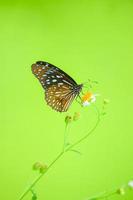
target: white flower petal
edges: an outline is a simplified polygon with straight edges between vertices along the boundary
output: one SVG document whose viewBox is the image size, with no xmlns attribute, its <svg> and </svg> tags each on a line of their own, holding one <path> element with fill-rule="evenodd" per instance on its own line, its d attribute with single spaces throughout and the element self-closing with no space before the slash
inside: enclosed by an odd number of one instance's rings
<svg viewBox="0 0 133 200">
<path fill-rule="evenodd" d="M 133 188 L 133 180 L 132 180 L 128 182 L 128 186 L 131 188 Z"/>
<path fill-rule="evenodd" d="M 95 102 L 96 100 L 96 96 L 93 95 L 92 99 L 91 97 L 91 103 Z"/>
<path fill-rule="evenodd" d="M 83 106 L 89 106 L 90 104 L 90 102 L 86 101 L 84 101 L 83 104 Z"/>
</svg>

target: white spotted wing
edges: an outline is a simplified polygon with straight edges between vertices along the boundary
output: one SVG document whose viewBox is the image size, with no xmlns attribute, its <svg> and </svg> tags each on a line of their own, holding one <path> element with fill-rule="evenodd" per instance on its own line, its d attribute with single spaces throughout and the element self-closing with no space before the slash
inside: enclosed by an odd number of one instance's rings
<svg viewBox="0 0 133 200">
<path fill-rule="evenodd" d="M 45 99 L 48 105 L 52 107 L 55 110 L 60 112 L 64 112 L 68 110 L 69 107 L 73 101 L 76 96 L 80 94 L 78 93 L 81 91 L 83 84 L 79 85 L 67 74 L 63 71 L 57 67 L 49 63 L 43 61 L 39 61 L 32 65 L 32 71 L 33 73 L 38 79 L 45 90 Z"/>
</svg>

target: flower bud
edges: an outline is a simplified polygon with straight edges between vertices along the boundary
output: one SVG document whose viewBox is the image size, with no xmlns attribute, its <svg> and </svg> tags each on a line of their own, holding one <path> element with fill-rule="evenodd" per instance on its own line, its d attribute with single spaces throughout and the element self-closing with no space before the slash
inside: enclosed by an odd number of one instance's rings
<svg viewBox="0 0 133 200">
<path fill-rule="evenodd" d="M 122 187 L 118 189 L 117 192 L 117 193 L 121 195 L 125 195 L 125 189 Z"/>
<path fill-rule="evenodd" d="M 32 197 L 32 200 L 37 200 L 37 195 L 34 193 Z"/>
<path fill-rule="evenodd" d="M 104 99 L 103 102 L 104 106 L 105 105 L 109 104 L 110 101 L 108 99 Z"/>
<path fill-rule="evenodd" d="M 44 173 L 48 168 L 49 167 L 45 164 L 42 164 L 40 168 L 40 173 Z"/>
<path fill-rule="evenodd" d="M 74 121 L 78 120 L 80 116 L 80 113 L 79 112 L 75 112 L 73 118 Z"/>
<path fill-rule="evenodd" d="M 72 122 L 72 117 L 68 115 L 65 117 L 65 123 L 68 124 Z"/>
<path fill-rule="evenodd" d="M 33 164 L 33 170 L 39 170 L 42 164 L 39 162 L 37 162 Z"/>
<path fill-rule="evenodd" d="M 33 166 L 33 170 L 39 170 L 41 172 L 39 173 L 44 173 L 47 169 L 48 168 L 46 164 L 40 162 L 36 162 Z"/>
</svg>

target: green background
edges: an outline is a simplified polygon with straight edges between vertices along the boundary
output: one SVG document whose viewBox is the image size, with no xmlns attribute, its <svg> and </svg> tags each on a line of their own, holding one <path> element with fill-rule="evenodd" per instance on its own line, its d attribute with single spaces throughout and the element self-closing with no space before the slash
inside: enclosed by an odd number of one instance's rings
<svg viewBox="0 0 133 200">
<path fill-rule="evenodd" d="M 102 121 L 93 135 L 76 149 L 82 151 L 82 157 L 72 152 L 66 154 L 49 172 L 39 183 L 35 189 L 37 192 L 39 200 L 86 200 L 88 196 L 93 195 L 105 190 L 115 188 L 133 178 L 133 156 L 132 107 L 133 97 L 132 93 L 133 77 L 133 1 L 103 0 L 64 1 L 58 0 L 54 1 L 48 0 L 28 1 L 0 1 L 0 59 L 1 71 L 0 85 L 1 89 L 0 102 L 0 150 L 1 154 L 0 175 L 0 199 L 5 200 L 16 200 L 37 174 L 32 169 L 33 162 L 42 161 L 48 164 L 56 157 L 62 147 L 64 127 L 64 118 L 66 114 L 57 113 L 47 106 L 44 100 L 44 94 L 43 90 L 38 82 L 31 73 L 31 64 L 38 60 L 44 60 L 54 64 L 61 68 L 69 74 L 79 83 L 84 82 L 89 78 L 100 81 L 96 91 L 102 95 L 98 99 L 105 97 L 110 99 L 110 103 L 107 110 L 107 115 Z M 81 119 L 73 124 L 70 130 L 72 139 L 74 140 L 82 136 L 89 127 L 94 121 L 94 110 L 90 107 L 82 109 L 78 103 L 74 102 L 71 107 L 68 113 L 72 114 L 76 111 L 81 112 Z M 120 199 L 129 200 L 133 198 L 133 192 L 129 192 L 125 197 L 118 196 L 110 198 L 111 200 Z M 31 199 L 30 193 L 25 199 L 27 200 Z"/>
</svg>

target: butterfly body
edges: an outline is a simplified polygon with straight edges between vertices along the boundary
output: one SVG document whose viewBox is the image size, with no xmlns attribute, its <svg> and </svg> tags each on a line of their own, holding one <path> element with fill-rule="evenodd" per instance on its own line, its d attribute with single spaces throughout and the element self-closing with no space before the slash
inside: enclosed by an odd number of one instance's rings
<svg viewBox="0 0 133 200">
<path fill-rule="evenodd" d="M 63 71 L 57 67 L 47 62 L 41 61 L 37 61 L 36 63 L 32 65 L 32 71 L 33 73 L 40 82 L 45 91 L 45 99 L 48 105 L 50 106 L 57 111 L 62 112 L 66 112 L 74 99 L 75 99 L 75 97 L 79 95 L 80 91 L 82 90 L 83 84 L 78 85 L 75 81 L 74 79 L 73 79 L 67 74 Z"/>
</svg>

